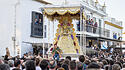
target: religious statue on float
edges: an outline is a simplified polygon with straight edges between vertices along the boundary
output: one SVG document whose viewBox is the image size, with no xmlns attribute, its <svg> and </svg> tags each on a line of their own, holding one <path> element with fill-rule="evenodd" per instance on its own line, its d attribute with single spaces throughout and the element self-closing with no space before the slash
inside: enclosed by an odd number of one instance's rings
<svg viewBox="0 0 125 70">
<path fill-rule="evenodd" d="M 57 46 L 61 49 L 63 54 L 79 54 L 80 52 L 80 46 L 79 48 L 78 40 L 76 36 L 76 33 L 74 32 L 75 30 L 73 27 L 72 20 L 68 17 L 62 17 L 61 21 L 60 19 L 59 22 L 58 27 L 56 35 L 56 38 L 54 40 L 56 41 L 53 43 L 57 43 Z"/>
</svg>

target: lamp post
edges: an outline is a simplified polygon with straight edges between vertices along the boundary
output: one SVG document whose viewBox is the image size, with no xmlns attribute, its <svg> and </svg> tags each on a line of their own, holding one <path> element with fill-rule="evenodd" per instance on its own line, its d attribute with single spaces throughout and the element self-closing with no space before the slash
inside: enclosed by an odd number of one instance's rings
<svg viewBox="0 0 125 70">
<path fill-rule="evenodd" d="M 19 4 L 20 4 L 19 0 L 18 1 L 18 2 L 14 4 L 14 10 L 15 8 L 14 12 L 15 10 L 14 15 L 14 36 L 12 37 L 14 50 L 14 57 L 16 54 L 16 28 L 17 26 L 16 25 L 17 21 L 16 23 L 16 18 L 17 14 L 16 16 L 17 10 L 16 9 Z"/>
</svg>

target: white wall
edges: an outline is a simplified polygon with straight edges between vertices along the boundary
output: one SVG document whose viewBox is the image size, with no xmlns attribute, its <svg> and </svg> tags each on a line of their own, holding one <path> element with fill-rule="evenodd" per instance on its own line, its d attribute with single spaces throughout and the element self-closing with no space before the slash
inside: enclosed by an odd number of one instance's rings
<svg viewBox="0 0 125 70">
<path fill-rule="evenodd" d="M 36 11 L 37 12 L 42 13 L 40 10 L 41 7 L 43 7 L 43 4 L 39 3 L 35 1 L 29 0 L 21 0 L 20 3 L 20 8 L 21 12 L 20 13 L 21 21 L 20 25 L 21 24 L 19 28 L 20 28 L 21 34 L 21 39 L 17 40 L 19 41 L 19 44 L 21 48 L 21 55 L 25 53 L 31 51 L 28 49 L 32 49 L 32 45 L 29 45 L 29 43 L 42 43 L 44 40 L 44 42 L 47 40 L 40 38 L 36 38 L 30 37 L 31 33 L 31 29 L 32 15 L 32 11 Z M 25 42 L 30 42 L 28 43 L 23 43 Z"/>
<path fill-rule="evenodd" d="M 14 4 L 17 2 L 14 0 L 1 0 L 0 3 L 0 16 L 1 14 L 0 21 L 0 48 L 1 52 L 0 50 L 0 56 L 2 56 L 6 54 L 6 52 L 5 48 L 7 48 L 8 46 L 11 55 L 13 56 L 14 55 L 13 51 L 14 51 L 13 45 L 12 36 L 14 36 Z"/>
<path fill-rule="evenodd" d="M 36 38 L 30 37 L 31 33 L 31 29 L 32 15 L 32 11 L 36 11 L 37 12 L 42 13 L 40 8 L 44 7 L 45 5 L 35 1 L 28 0 L 26 1 L 27 0 L 22 0 L 20 5 L 21 13 L 20 18 L 21 16 L 21 26 L 19 27 L 21 31 L 21 40 L 19 39 L 21 47 L 21 54 L 28 52 L 28 50 L 30 48 L 32 48 L 31 45 L 26 45 L 26 43 L 25 44 L 24 46 L 23 42 L 35 43 L 53 43 L 55 36 L 58 23 L 58 21 L 56 21 L 56 20 L 52 22 L 52 21 L 49 20 L 44 16 L 43 20 L 44 19 L 43 23 L 44 21 L 44 25 L 48 26 L 47 27 L 47 33 L 46 38 L 42 39 L 44 38 Z M 23 50 L 25 46 L 26 47 L 28 47 L 28 48 L 25 48 L 25 51 Z M 48 27 L 49 24 L 50 27 Z M 27 52 L 26 50 L 26 49 L 27 49 Z"/>
<path fill-rule="evenodd" d="M 26 51 L 23 50 L 24 48 L 25 47 L 26 47 L 25 50 L 26 50 L 30 49 L 28 47 L 32 48 L 30 47 L 32 46 L 27 44 L 23 45 L 25 44 L 21 42 L 25 41 L 23 42 L 37 43 L 48 42 L 47 39 L 34 38 L 30 37 L 31 31 L 31 25 L 32 15 L 32 11 L 42 12 L 40 10 L 41 7 L 43 7 L 43 4 L 30 0 L 20 0 L 20 3 L 17 5 L 16 10 L 16 41 L 17 39 L 16 44 L 16 46 L 20 48 L 20 50 L 22 46 L 22 49 L 23 51 L 20 53 L 25 53 Z M 14 30 L 15 14 L 15 4 L 16 4 L 18 0 L 5 0 L 3 1 L 4 0 L 0 1 L 0 6 L 1 4 L 0 9 L 1 9 L 0 14 L 3 17 L 0 17 L 0 22 L 1 20 L 0 27 L 0 49 L 3 51 L 0 51 L 0 56 L 1 56 L 5 55 L 5 51 L 6 53 L 5 48 L 8 47 L 9 47 L 10 52 L 11 56 L 14 56 L 14 51 L 12 38 L 14 35 Z M 50 35 L 51 39 L 53 39 L 52 36 L 51 37 Z"/>
</svg>

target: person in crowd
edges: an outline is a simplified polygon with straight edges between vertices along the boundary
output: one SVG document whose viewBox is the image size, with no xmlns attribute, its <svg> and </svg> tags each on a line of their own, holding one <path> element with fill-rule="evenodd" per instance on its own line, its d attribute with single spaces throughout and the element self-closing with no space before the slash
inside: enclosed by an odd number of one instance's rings
<svg viewBox="0 0 125 70">
<path fill-rule="evenodd" d="M 49 68 L 49 70 L 55 70 L 57 67 L 57 62 L 54 60 L 50 60 L 48 64 Z"/>
<path fill-rule="evenodd" d="M 64 65 L 63 63 L 61 67 L 65 69 L 65 70 L 69 70 L 69 68 L 68 64 L 64 63 Z"/>
<path fill-rule="evenodd" d="M 92 30 L 91 25 L 91 19 L 89 19 L 88 22 L 87 26 L 88 32 L 91 32 L 91 28 Z"/>
<path fill-rule="evenodd" d="M 4 60 L 8 60 L 6 61 L 10 60 L 8 59 L 8 55 L 5 55 Z"/>
<path fill-rule="evenodd" d="M 83 70 L 83 63 L 82 62 L 78 62 L 77 65 L 77 69 L 79 70 Z M 84 70 L 85 70 L 85 69 L 84 68 Z"/>
<path fill-rule="evenodd" d="M 38 24 L 39 23 L 37 18 L 36 17 L 34 24 Z"/>
<path fill-rule="evenodd" d="M 122 63 L 118 61 L 114 63 L 117 64 L 118 64 L 122 70 Z"/>
<path fill-rule="evenodd" d="M 41 70 L 40 65 L 39 67 L 40 61 L 40 59 L 38 58 L 35 59 L 36 63 L 36 70 Z"/>
<path fill-rule="evenodd" d="M 75 58 L 79 60 L 72 60 L 72 57 L 68 56 L 65 57 L 65 59 L 54 60 L 53 57 L 45 58 L 44 58 L 41 56 L 40 55 L 38 59 L 38 55 L 34 55 L 31 57 L 28 56 L 31 56 L 32 55 L 26 55 L 26 57 L 25 59 L 17 57 L 14 57 L 8 58 L 8 60 L 5 59 L 5 60 L 1 58 L 0 61 L 0 70 L 125 70 L 125 59 L 124 54 L 118 52 L 110 53 L 106 51 L 105 52 L 100 50 L 99 51 L 97 55 L 99 56 L 97 56 L 94 54 L 91 55 L 93 56 L 84 55 L 80 55 L 78 59 L 77 57 Z M 28 57 L 29 57 L 30 58 L 26 58 Z M 42 59 L 44 60 L 41 60 Z"/>
<path fill-rule="evenodd" d="M 44 59 L 43 59 L 40 64 L 40 66 L 41 70 L 47 70 L 48 65 L 48 61 Z"/>
<path fill-rule="evenodd" d="M 93 29 L 93 23 L 94 23 L 93 19 L 91 19 L 89 24 L 90 26 L 89 30 L 90 28 L 90 32 L 94 32 L 92 31 Z"/>
<path fill-rule="evenodd" d="M 97 27 L 98 25 L 96 21 L 95 24 L 92 26 L 94 26 L 93 29 L 93 33 L 96 33 Z"/>
<path fill-rule="evenodd" d="M 84 62 L 85 65 L 83 66 L 87 66 L 86 67 L 92 62 L 88 59 L 87 58 Z M 86 68 L 85 67 L 85 69 L 86 69 Z"/>
<path fill-rule="evenodd" d="M 112 69 L 113 70 L 120 70 L 122 68 L 117 64 L 113 64 Z"/>
<path fill-rule="evenodd" d="M 0 59 L 0 64 L 3 64 L 4 63 L 3 60 Z"/>
<path fill-rule="evenodd" d="M 42 23 L 42 20 L 40 18 L 39 20 L 39 25 L 43 24 Z"/>
<path fill-rule="evenodd" d="M 98 61 L 97 63 L 98 63 L 101 69 L 102 70 L 104 69 L 103 65 L 104 67 L 103 63 Z"/>
<path fill-rule="evenodd" d="M 60 68 L 61 68 L 62 63 L 63 62 L 59 60 L 58 62 L 57 60 L 57 69 Z"/>
<path fill-rule="evenodd" d="M 0 70 L 10 70 L 10 68 L 8 64 L 0 64 Z"/>
<path fill-rule="evenodd" d="M 66 56 L 66 60 L 67 59 L 71 61 L 71 56 Z"/>
<path fill-rule="evenodd" d="M 123 63 L 123 67 L 122 70 L 125 70 L 125 63 Z"/>
<path fill-rule="evenodd" d="M 106 60 L 102 60 L 103 65 L 103 69 L 107 64 L 108 66 L 108 62 Z"/>
<path fill-rule="evenodd" d="M 32 60 L 27 60 L 25 65 L 25 69 L 23 70 L 36 70 L 35 62 Z"/>
<path fill-rule="evenodd" d="M 61 49 L 56 45 L 58 44 L 54 44 L 54 47 L 52 51 L 53 58 L 59 60 L 59 59 L 61 56 Z"/>
<path fill-rule="evenodd" d="M 13 60 L 9 60 L 8 63 L 10 67 L 10 70 L 12 70 L 14 67 L 14 61 Z"/>
<path fill-rule="evenodd" d="M 84 55 L 80 55 L 79 57 L 79 61 L 83 63 L 85 60 L 85 56 Z"/>
<path fill-rule="evenodd" d="M 85 57 L 84 55 L 80 55 L 79 57 L 79 61 L 83 63 L 83 69 L 86 70 L 87 65 L 85 63 L 84 65 Z"/>
<path fill-rule="evenodd" d="M 25 53 L 21 59 L 25 61 L 27 57 L 27 55 Z"/>
<path fill-rule="evenodd" d="M 109 65 L 105 65 L 104 70 L 110 70 L 110 66 Z"/>
<path fill-rule="evenodd" d="M 65 59 L 64 61 L 64 65 L 65 64 L 69 65 L 70 61 L 69 59 Z"/>
<path fill-rule="evenodd" d="M 87 68 L 87 70 L 101 70 L 101 67 L 95 62 L 93 62 L 89 64 Z"/>
<path fill-rule="evenodd" d="M 70 61 L 69 68 L 71 70 L 76 70 L 77 69 L 76 62 L 74 61 Z"/>
<path fill-rule="evenodd" d="M 21 64 L 20 60 L 15 60 L 14 63 L 14 68 L 12 69 L 17 69 L 22 70 L 20 68 Z"/>
</svg>

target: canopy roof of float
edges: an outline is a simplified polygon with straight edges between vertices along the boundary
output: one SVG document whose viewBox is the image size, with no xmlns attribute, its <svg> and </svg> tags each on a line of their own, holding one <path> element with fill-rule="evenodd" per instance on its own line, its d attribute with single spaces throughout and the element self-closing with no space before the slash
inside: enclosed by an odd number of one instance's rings
<svg viewBox="0 0 125 70">
<path fill-rule="evenodd" d="M 47 7 L 42 8 L 42 10 L 46 17 L 47 15 L 47 17 L 52 20 L 56 19 L 59 20 L 63 17 L 70 17 L 71 19 L 75 19 L 79 20 L 80 18 L 80 13 L 82 13 L 82 16 L 85 20 L 86 18 L 86 17 L 84 13 L 83 8 L 82 6 L 54 6 L 50 5 Z M 81 11 L 81 9 L 82 9 L 82 10 Z"/>
</svg>

